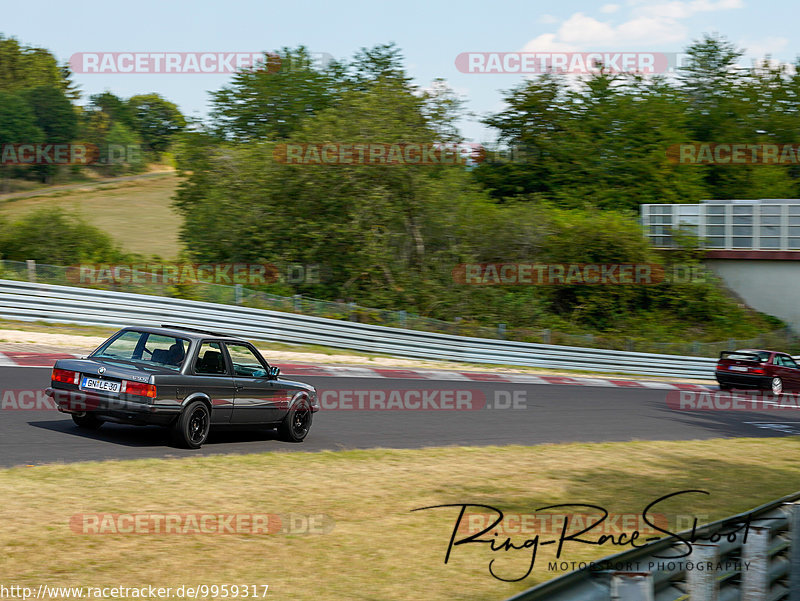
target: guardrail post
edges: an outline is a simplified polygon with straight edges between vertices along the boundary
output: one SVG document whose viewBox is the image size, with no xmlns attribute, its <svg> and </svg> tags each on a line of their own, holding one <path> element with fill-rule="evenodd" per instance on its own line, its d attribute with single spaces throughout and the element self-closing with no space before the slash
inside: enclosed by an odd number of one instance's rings
<svg viewBox="0 0 800 601">
<path fill-rule="evenodd" d="M 742 601 L 765 601 L 770 588 L 769 573 L 769 552 L 770 528 L 751 526 L 748 533 L 747 541 L 742 547 Z M 749 565 L 745 570 L 745 564 L 749 561 Z"/>
<path fill-rule="evenodd" d="M 654 601 L 654 586 L 651 572 L 621 572 L 617 571 L 610 573 L 610 599 L 613 601 Z"/>
<path fill-rule="evenodd" d="M 789 515 L 789 531 L 790 543 L 789 558 L 790 562 L 789 585 L 789 601 L 800 601 L 800 504 L 794 503 L 789 503 L 784 506 Z"/>
<path fill-rule="evenodd" d="M 717 601 L 719 596 L 719 584 L 717 578 L 717 570 L 698 570 L 696 564 L 701 563 L 711 562 L 716 566 L 719 560 L 719 544 L 693 544 L 690 559 L 695 565 L 695 569 L 685 571 L 689 595 L 691 599 L 700 599 L 704 601 Z"/>
<path fill-rule="evenodd" d="M 35 260 L 26 260 L 28 279 L 28 281 L 33 282 L 37 282 L 36 271 L 36 264 Z"/>
<path fill-rule="evenodd" d="M 242 284 L 236 284 L 235 287 L 234 294 L 235 300 L 235 304 L 240 305 L 242 304 L 243 289 Z"/>
<path fill-rule="evenodd" d="M 302 296 L 298 294 L 299 295 L 293 295 L 293 308 L 295 312 L 300 313 L 302 308 L 301 304 L 302 300 Z"/>
<path fill-rule="evenodd" d="M 542 335 L 543 343 L 546 344 L 550 344 L 551 338 L 551 334 L 550 329 L 545 329 L 542 331 Z"/>
<path fill-rule="evenodd" d="M 497 326 L 497 335 L 499 339 L 503 339 L 505 338 L 506 328 L 506 324 L 504 323 L 498 323 Z"/>
</svg>

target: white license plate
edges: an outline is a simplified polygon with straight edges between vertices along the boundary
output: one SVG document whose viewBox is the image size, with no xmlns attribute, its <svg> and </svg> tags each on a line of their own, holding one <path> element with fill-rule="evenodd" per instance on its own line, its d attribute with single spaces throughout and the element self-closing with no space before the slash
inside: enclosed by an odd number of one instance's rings
<svg viewBox="0 0 800 601">
<path fill-rule="evenodd" d="M 747 367 L 739 366 L 730 366 L 730 370 L 733 371 L 745 372 L 749 369 Z"/>
<path fill-rule="evenodd" d="M 102 380 L 85 377 L 83 377 L 80 389 L 86 389 L 95 390 L 118 393 L 120 390 L 120 382 L 115 382 L 106 380 Z"/>
</svg>

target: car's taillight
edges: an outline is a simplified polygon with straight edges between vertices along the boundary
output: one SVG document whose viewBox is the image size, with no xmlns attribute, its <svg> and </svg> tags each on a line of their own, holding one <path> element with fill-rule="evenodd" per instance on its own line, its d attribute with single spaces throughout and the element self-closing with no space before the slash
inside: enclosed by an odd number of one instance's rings
<svg viewBox="0 0 800 601">
<path fill-rule="evenodd" d="M 64 383 L 79 384 L 79 372 L 54 368 L 51 377 L 51 381 Z"/>
<path fill-rule="evenodd" d="M 749 368 L 749 371 L 752 373 L 763 374 L 765 373 L 764 369 L 760 368 Z"/>
<path fill-rule="evenodd" d="M 156 385 L 130 381 L 126 380 L 122 382 L 121 392 L 128 394 L 153 398 L 156 398 Z"/>
</svg>

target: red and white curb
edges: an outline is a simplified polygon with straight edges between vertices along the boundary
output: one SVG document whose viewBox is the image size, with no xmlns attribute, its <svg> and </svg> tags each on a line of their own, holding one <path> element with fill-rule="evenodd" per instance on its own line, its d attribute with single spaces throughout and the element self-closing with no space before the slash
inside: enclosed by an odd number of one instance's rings
<svg viewBox="0 0 800 601">
<path fill-rule="evenodd" d="M 623 379 L 612 377 L 577 377 L 521 374 L 468 372 L 451 370 L 418 370 L 362 367 L 331 365 L 326 366 L 302 364 L 277 364 L 283 375 L 299 377 L 307 376 L 322 377 L 334 377 L 460 381 L 498 382 L 503 383 L 557 385 L 571 385 L 595 387 L 612 387 L 650 389 L 706 391 L 717 386 L 674 382 Z M 52 353 L 44 354 L 5 351 L 0 354 L 0 366 L 27 367 L 52 367 L 57 360 L 82 357 L 80 355 Z"/>
</svg>

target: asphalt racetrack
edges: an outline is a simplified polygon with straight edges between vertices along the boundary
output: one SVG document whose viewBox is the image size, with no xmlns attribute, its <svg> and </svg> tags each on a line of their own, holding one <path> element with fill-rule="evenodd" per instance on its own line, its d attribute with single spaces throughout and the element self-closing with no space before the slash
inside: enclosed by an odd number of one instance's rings
<svg viewBox="0 0 800 601">
<path fill-rule="evenodd" d="M 274 429 L 213 429 L 208 442 L 198 452 L 170 447 L 166 429 L 106 424 L 96 432 L 83 432 L 74 425 L 70 417 L 54 410 L 0 409 L 0 467 L 60 462 L 169 457 L 275 451 L 308 451 L 377 448 L 417 448 L 453 445 L 468 446 L 645 440 L 679 440 L 724 437 L 770 437 L 800 434 L 800 412 L 769 413 L 746 411 L 676 411 L 666 400 L 679 392 L 660 389 L 496 382 L 390 379 L 306 376 L 292 378 L 307 382 L 324 391 L 399 391 L 400 395 L 409 390 L 466 391 L 486 399 L 486 407 L 469 410 L 371 410 L 325 409 L 316 414 L 309 436 L 303 443 L 293 444 L 277 441 Z M 0 367 L 0 391 L 42 390 L 49 385 L 50 368 Z M 348 398 L 337 392 L 328 398 Z"/>
</svg>

